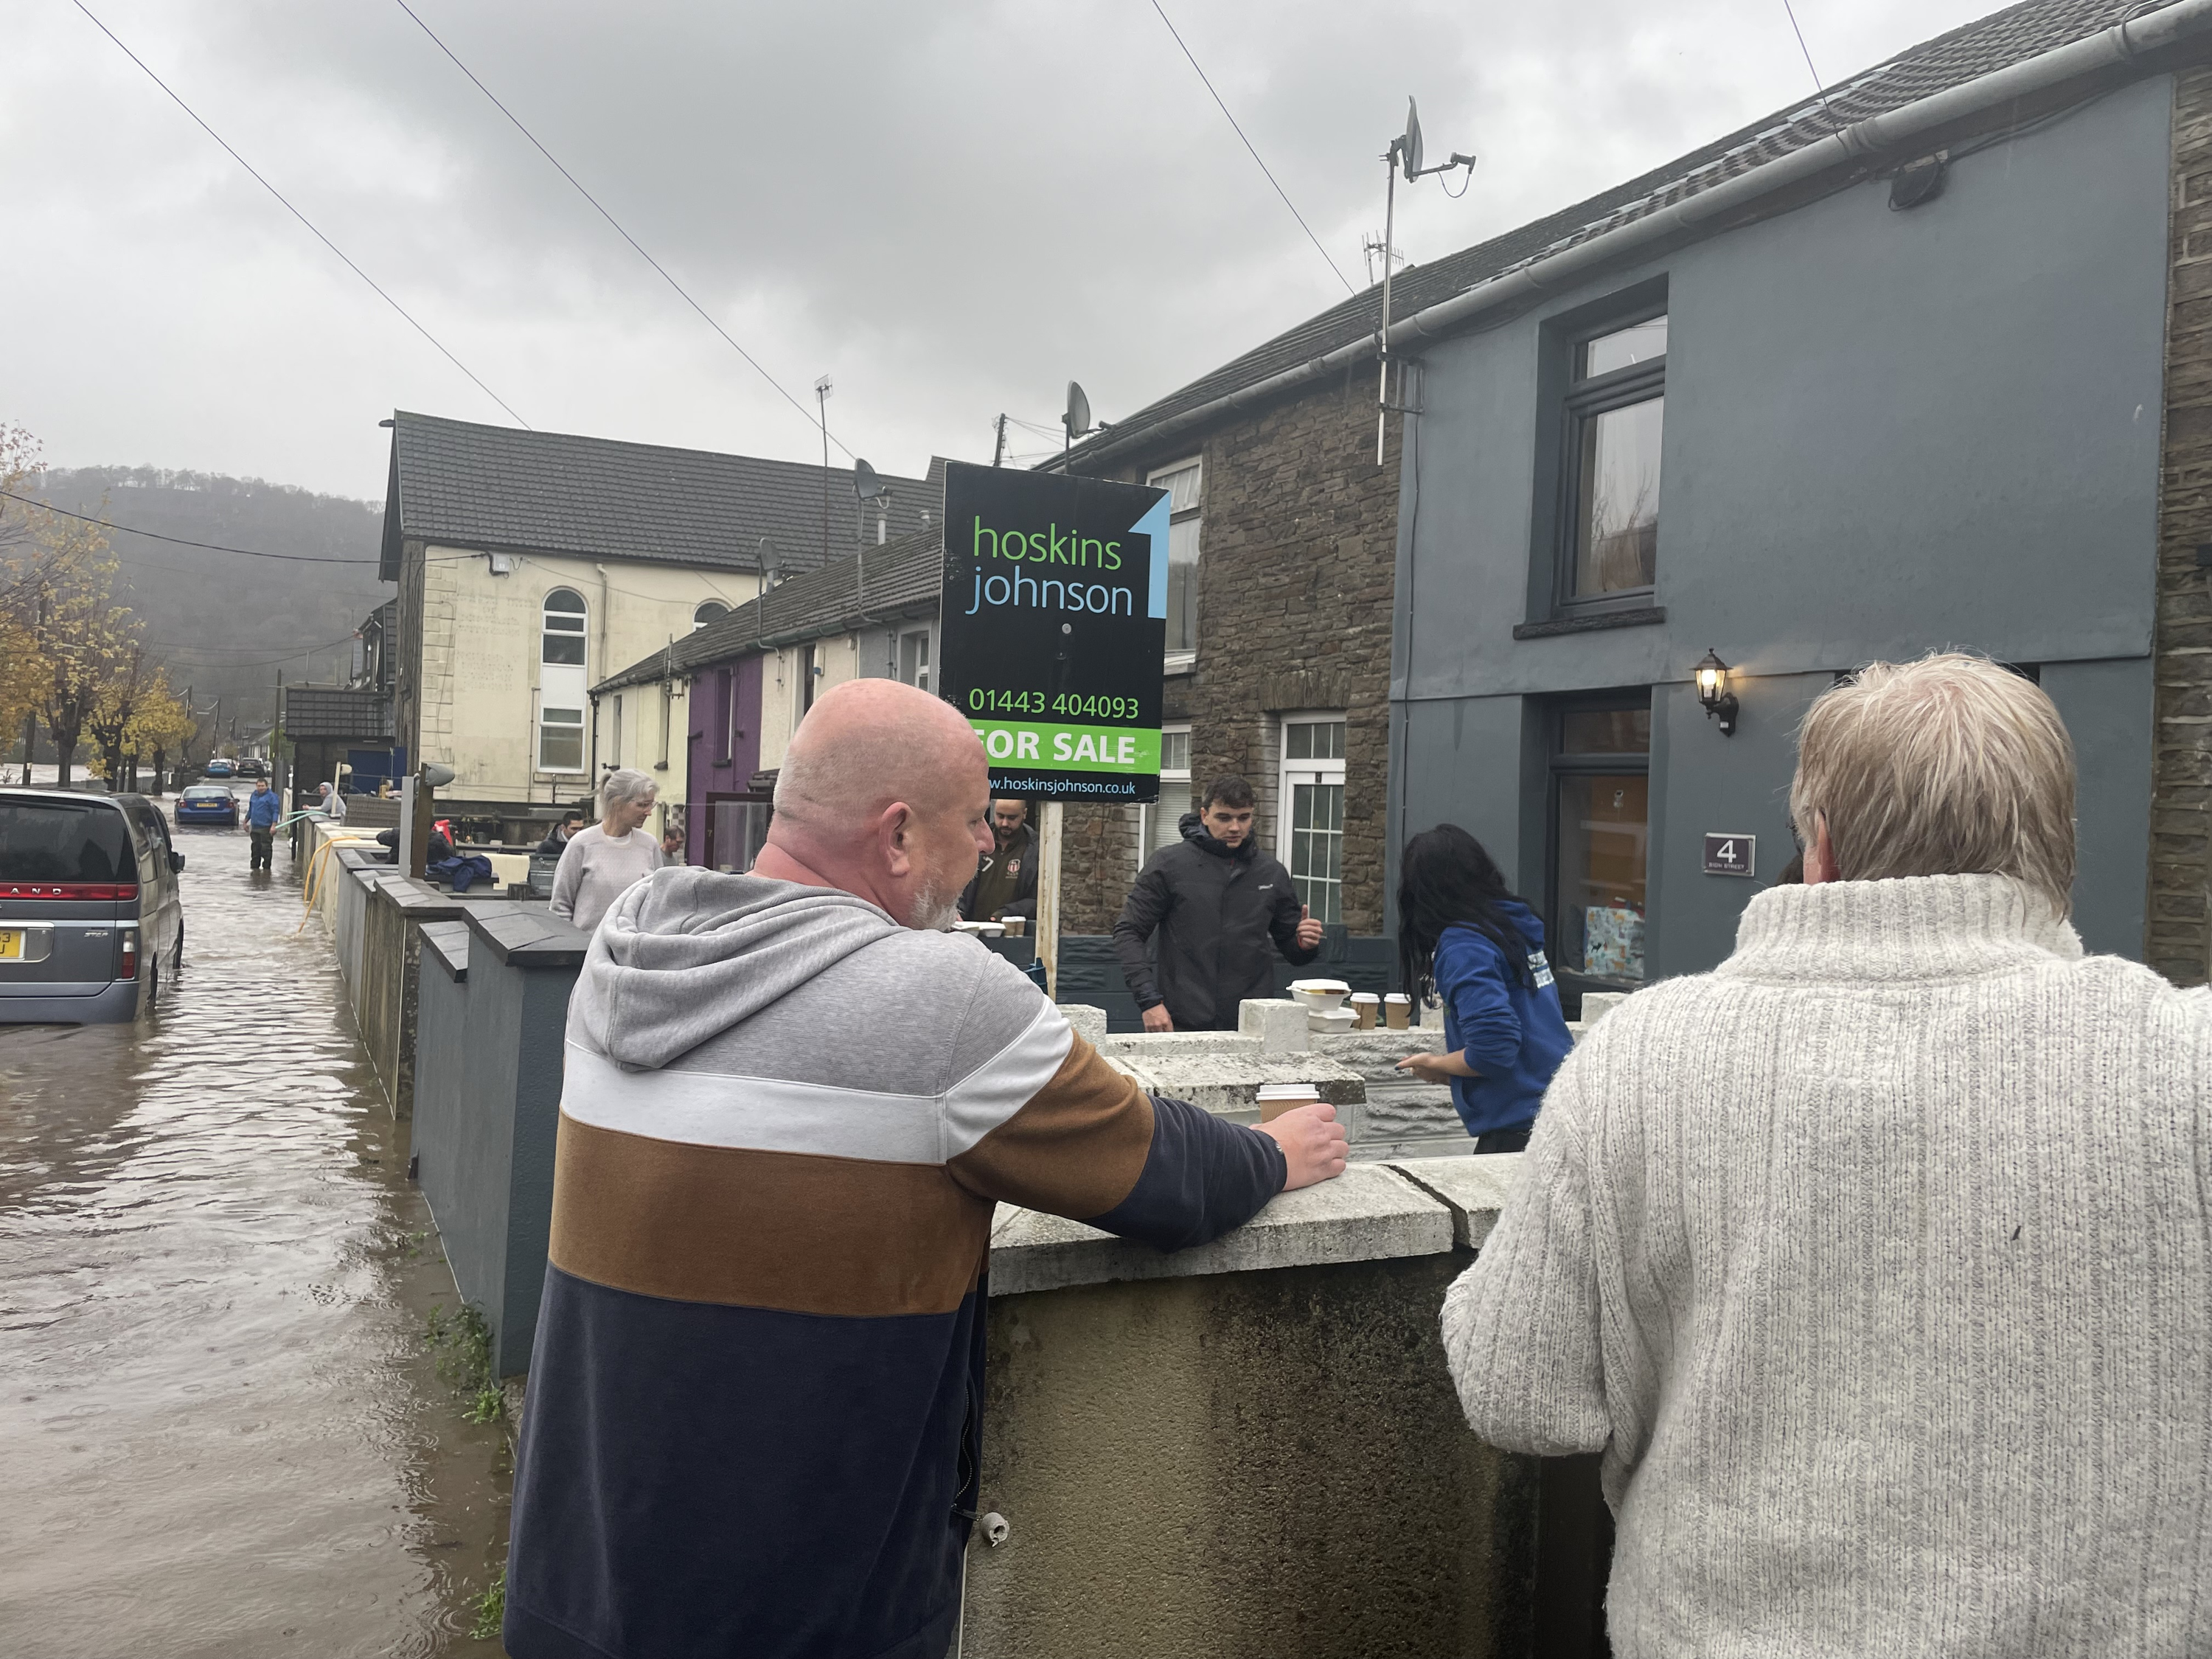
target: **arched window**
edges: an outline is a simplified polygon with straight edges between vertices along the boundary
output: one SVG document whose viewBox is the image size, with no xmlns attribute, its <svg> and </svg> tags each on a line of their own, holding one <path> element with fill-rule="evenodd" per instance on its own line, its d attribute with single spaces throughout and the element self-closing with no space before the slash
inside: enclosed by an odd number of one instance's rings
<svg viewBox="0 0 2212 1659">
<path fill-rule="evenodd" d="M 542 662 L 545 664 L 583 665 L 586 662 L 586 606 L 582 598 L 571 589 L 557 588 L 547 595 L 543 605 Z"/>
<path fill-rule="evenodd" d="M 699 605 L 695 611 L 693 624 L 695 632 L 729 613 L 730 606 L 718 600 L 708 600 Z"/>
</svg>

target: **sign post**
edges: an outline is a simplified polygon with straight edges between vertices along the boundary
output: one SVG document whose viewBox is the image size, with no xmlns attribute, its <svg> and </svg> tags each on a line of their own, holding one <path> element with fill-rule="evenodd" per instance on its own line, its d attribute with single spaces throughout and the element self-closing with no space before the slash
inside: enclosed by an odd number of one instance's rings
<svg viewBox="0 0 2212 1659">
<path fill-rule="evenodd" d="M 1095 479 L 952 463 L 945 470 L 939 690 L 969 720 L 984 742 L 994 795 L 1042 800 L 1037 947 L 1056 995 L 1061 807 L 1068 800 L 1116 805 L 1158 800 L 1168 568 L 1169 509 L 1167 491 Z"/>
</svg>

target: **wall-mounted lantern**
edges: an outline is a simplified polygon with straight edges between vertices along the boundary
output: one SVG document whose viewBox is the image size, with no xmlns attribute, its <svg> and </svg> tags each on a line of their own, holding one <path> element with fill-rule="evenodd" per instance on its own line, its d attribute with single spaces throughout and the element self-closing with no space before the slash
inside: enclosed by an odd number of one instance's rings
<svg viewBox="0 0 2212 1659">
<path fill-rule="evenodd" d="M 1696 666 L 1694 672 L 1699 702 L 1711 719 L 1717 717 L 1721 732 L 1727 736 L 1734 735 L 1739 712 L 1739 700 L 1729 689 L 1729 667 L 1711 649 Z"/>
</svg>

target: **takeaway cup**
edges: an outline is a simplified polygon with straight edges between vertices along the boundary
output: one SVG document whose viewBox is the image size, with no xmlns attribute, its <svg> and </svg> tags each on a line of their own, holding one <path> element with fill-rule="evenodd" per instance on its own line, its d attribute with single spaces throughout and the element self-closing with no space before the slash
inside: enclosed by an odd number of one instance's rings
<svg viewBox="0 0 2212 1659">
<path fill-rule="evenodd" d="M 1379 999 L 1374 993 L 1356 993 L 1350 998 L 1350 1006 L 1356 1017 L 1356 1029 L 1364 1030 L 1375 1030 L 1378 1023 Z"/>
<path fill-rule="evenodd" d="M 1027 918 L 1009 916 L 1002 919 L 1005 931 L 1004 937 L 1018 938 L 1025 935 L 1028 924 Z"/>
<path fill-rule="evenodd" d="M 1402 1030 L 1409 1028 L 1412 1007 L 1410 997 L 1404 994 L 1389 994 L 1382 1000 L 1388 1029 Z"/>
<path fill-rule="evenodd" d="M 1261 1122 L 1269 1121 L 1298 1107 L 1319 1103 L 1320 1097 L 1316 1087 L 1310 1084 L 1275 1084 L 1260 1085 L 1256 1092 Z"/>
</svg>

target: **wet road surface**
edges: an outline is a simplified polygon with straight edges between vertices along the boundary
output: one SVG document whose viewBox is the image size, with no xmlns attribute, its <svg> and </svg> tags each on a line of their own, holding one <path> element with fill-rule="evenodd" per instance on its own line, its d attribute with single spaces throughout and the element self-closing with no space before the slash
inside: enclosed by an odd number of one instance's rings
<svg viewBox="0 0 2212 1659">
<path fill-rule="evenodd" d="M 355 1040 L 330 945 L 315 922 L 295 937 L 302 908 L 281 839 L 276 877 L 249 877 L 244 831 L 183 829 L 185 970 L 137 1027 L 0 1027 L 0 1654 L 16 1659 L 125 1659 L 125 1656 L 497 1655 L 499 1645 L 466 1634 L 505 1551 L 507 1459 L 504 1425 L 475 1423 L 424 1332 L 433 1308 L 452 1312 L 458 1299 L 420 1195 L 405 1180 L 406 1141 Z"/>
</svg>

